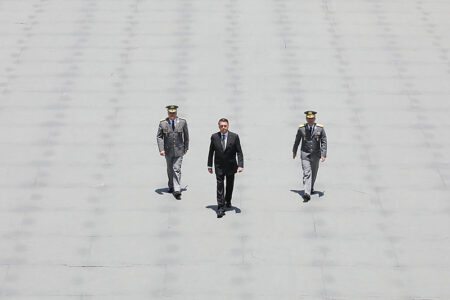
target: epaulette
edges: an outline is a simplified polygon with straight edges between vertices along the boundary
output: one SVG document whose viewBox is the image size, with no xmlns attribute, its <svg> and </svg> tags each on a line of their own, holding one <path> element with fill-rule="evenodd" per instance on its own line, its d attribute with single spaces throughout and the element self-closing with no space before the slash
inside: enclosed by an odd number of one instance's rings
<svg viewBox="0 0 450 300">
<path fill-rule="evenodd" d="M 305 126 L 304 122 L 303 124 L 300 124 L 299 127 L 301 128 Z"/>
<path fill-rule="evenodd" d="M 316 126 L 323 128 L 324 126 L 324 125 L 317 123 Z"/>
<path fill-rule="evenodd" d="M 166 121 L 166 119 L 162 119 L 162 120 L 159 121 L 162 122 Z"/>
</svg>

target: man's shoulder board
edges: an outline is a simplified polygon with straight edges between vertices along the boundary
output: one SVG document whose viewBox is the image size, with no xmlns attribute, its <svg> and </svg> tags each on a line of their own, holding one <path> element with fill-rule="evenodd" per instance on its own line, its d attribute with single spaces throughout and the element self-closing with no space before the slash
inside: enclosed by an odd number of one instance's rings
<svg viewBox="0 0 450 300">
<path fill-rule="evenodd" d="M 300 123 L 299 128 L 301 128 L 305 126 L 304 122 L 303 124 L 301 124 Z"/>
<path fill-rule="evenodd" d="M 319 124 L 317 122 L 316 126 L 323 128 L 324 126 L 325 125 Z"/>
</svg>

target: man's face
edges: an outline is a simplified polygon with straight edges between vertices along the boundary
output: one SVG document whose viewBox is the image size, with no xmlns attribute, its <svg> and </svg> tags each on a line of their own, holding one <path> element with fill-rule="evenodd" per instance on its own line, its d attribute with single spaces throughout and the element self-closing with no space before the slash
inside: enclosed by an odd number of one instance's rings
<svg viewBox="0 0 450 300">
<path fill-rule="evenodd" d="M 177 117 L 177 113 L 175 112 L 168 112 L 168 115 L 169 119 L 173 120 Z"/>
<path fill-rule="evenodd" d="M 219 122 L 219 129 L 222 134 L 224 134 L 228 132 L 228 130 L 229 124 L 226 122 Z"/>
<path fill-rule="evenodd" d="M 317 118 L 306 118 L 308 124 L 314 124 L 316 119 Z"/>
</svg>

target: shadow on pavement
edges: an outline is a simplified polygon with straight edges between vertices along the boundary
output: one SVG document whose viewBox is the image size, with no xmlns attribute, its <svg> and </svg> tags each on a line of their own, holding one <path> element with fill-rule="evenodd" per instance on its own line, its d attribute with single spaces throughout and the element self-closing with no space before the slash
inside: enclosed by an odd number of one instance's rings
<svg viewBox="0 0 450 300">
<path fill-rule="evenodd" d="M 170 191 L 169 190 L 166 186 L 165 188 L 161 188 L 155 189 L 155 193 L 159 194 L 160 195 L 164 195 L 162 194 L 167 193 L 172 194 L 168 192 Z M 187 191 L 187 187 L 183 188 L 182 187 L 181 192 L 183 192 Z"/>
<path fill-rule="evenodd" d="M 297 194 L 301 197 L 303 197 L 304 193 L 304 190 L 289 190 L 292 192 Z M 323 197 L 325 194 L 325 192 L 321 191 L 315 191 L 311 194 L 314 195 L 316 195 L 317 193 L 318 197 Z"/>
<path fill-rule="evenodd" d="M 234 210 L 236 214 L 237 214 L 241 213 L 241 209 L 237 207 L 232 205 L 230 208 L 226 208 L 225 211 L 226 212 Z M 216 205 L 210 205 L 205 207 L 208 209 L 210 209 L 217 213 L 218 206 Z"/>
</svg>

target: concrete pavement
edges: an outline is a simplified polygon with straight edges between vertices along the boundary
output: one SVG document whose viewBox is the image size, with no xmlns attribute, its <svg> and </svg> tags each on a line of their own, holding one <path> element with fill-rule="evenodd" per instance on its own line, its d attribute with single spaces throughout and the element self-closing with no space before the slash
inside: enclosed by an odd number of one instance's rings
<svg viewBox="0 0 450 300">
<path fill-rule="evenodd" d="M 320 1 L 266 0 L 261 1 L 115 0 L 0 0 L 0 299 L 111 299 L 384 299 L 450 299 L 450 206 L 448 198 L 450 179 L 449 145 L 450 47 L 449 21 L 450 2 L 435 0 L 391 1 Z M 209 138 L 221 116 L 231 119 L 231 130 L 240 134 L 246 165 L 245 172 L 237 176 L 233 204 L 237 209 L 219 220 L 208 206 L 215 205 L 215 178 L 205 170 Z M 168 104 L 180 105 L 179 114 L 188 120 L 192 144 L 183 164 L 183 183 L 187 189 L 181 202 L 160 190 L 166 187 L 165 160 L 157 154 L 156 129 Z M 329 144 L 329 159 L 320 166 L 316 189 L 322 193 L 305 204 L 299 195 L 301 164 L 290 155 L 296 131 L 307 109 L 318 110 L 318 121 L 326 126 Z"/>
</svg>

